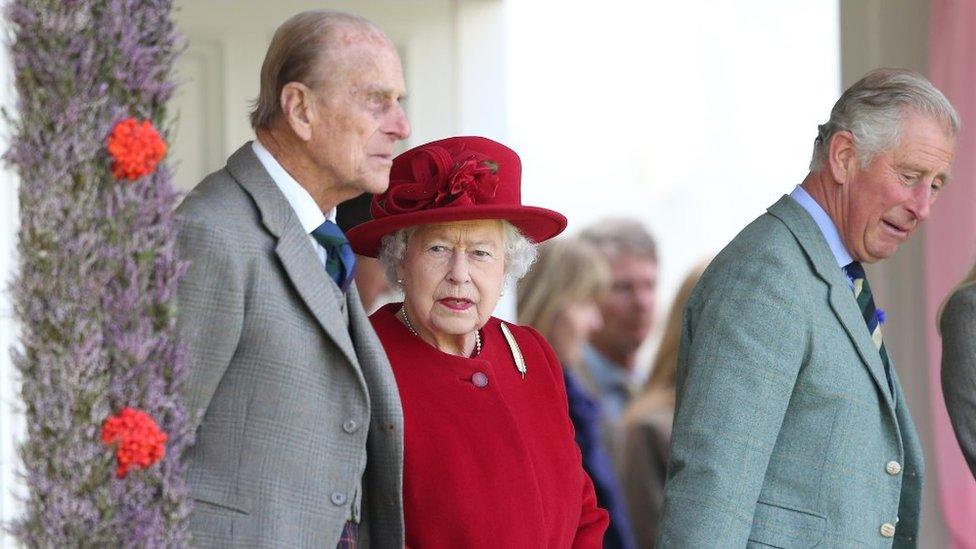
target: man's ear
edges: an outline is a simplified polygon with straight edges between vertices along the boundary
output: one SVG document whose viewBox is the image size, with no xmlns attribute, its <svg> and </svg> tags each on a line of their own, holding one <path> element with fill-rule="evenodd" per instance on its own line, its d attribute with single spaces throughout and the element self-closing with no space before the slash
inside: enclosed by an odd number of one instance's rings
<svg viewBox="0 0 976 549">
<path fill-rule="evenodd" d="M 283 116 L 298 138 L 304 141 L 309 141 L 312 135 L 311 126 L 311 121 L 314 116 L 314 95 L 311 89 L 299 82 L 289 82 L 283 86 L 280 97 L 280 104 Z"/>
<path fill-rule="evenodd" d="M 855 146 L 853 135 L 850 131 L 838 131 L 831 136 L 828 148 L 827 161 L 827 167 L 833 179 L 840 184 L 844 184 L 851 180 L 856 172 L 857 166 L 857 152 Z"/>
</svg>

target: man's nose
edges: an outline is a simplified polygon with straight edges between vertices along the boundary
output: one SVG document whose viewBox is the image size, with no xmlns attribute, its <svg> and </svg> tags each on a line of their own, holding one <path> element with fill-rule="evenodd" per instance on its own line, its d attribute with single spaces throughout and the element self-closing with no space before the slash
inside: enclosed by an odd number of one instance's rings
<svg viewBox="0 0 976 549">
<path fill-rule="evenodd" d="M 929 217 L 931 205 L 935 199 L 934 191 L 930 183 L 925 185 L 919 185 L 913 194 L 908 206 L 909 211 L 911 212 L 918 222 L 922 222 Z"/>
<path fill-rule="evenodd" d="M 384 131 L 398 140 L 405 140 L 411 133 L 412 129 L 402 105 L 397 105 L 395 109 L 391 112 Z"/>
</svg>

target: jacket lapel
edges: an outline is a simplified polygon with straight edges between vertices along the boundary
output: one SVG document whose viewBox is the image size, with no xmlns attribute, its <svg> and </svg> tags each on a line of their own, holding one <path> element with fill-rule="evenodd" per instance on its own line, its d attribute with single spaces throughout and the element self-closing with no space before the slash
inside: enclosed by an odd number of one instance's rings
<svg viewBox="0 0 976 549">
<path fill-rule="evenodd" d="M 779 201 L 769 208 L 768 212 L 781 220 L 792 232 L 810 260 L 815 271 L 829 286 L 829 301 L 831 309 L 847 333 L 888 406 L 894 413 L 894 403 L 879 352 L 870 335 L 848 282 L 815 221 L 801 206 L 788 196 L 783 196 Z"/>
<path fill-rule="evenodd" d="M 262 221 L 269 232 L 278 238 L 276 252 L 289 278 L 317 321 L 340 349 L 355 369 L 359 371 L 359 365 L 355 351 L 337 301 L 330 287 L 331 283 L 292 208 L 257 158 L 248 142 L 228 159 L 227 170 L 252 197 L 261 213 Z"/>
</svg>

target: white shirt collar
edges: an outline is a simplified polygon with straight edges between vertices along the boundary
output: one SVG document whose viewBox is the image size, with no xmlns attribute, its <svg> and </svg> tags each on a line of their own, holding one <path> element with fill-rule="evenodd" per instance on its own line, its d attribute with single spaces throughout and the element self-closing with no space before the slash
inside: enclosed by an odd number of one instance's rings
<svg viewBox="0 0 976 549">
<path fill-rule="evenodd" d="M 305 232 L 309 234 L 327 219 L 334 222 L 336 215 L 335 207 L 326 215 L 320 210 L 316 202 L 304 187 L 300 184 L 287 172 L 267 149 L 256 138 L 252 143 L 252 149 L 256 156 L 295 212 Z"/>
<path fill-rule="evenodd" d="M 853 259 L 847 250 L 835 225 L 825 210 L 813 198 L 805 189 L 798 185 L 789 196 L 793 199 L 811 215 L 825 238 L 838 264 L 842 268 L 851 263 Z"/>
</svg>

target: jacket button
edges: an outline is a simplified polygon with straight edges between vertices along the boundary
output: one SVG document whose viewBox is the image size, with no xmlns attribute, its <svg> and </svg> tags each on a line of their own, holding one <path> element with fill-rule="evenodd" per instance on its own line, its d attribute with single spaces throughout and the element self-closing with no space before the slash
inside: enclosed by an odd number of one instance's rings
<svg viewBox="0 0 976 549">
<path fill-rule="evenodd" d="M 486 388 L 489 382 L 488 377 L 484 372 L 477 372 L 473 374 L 471 381 L 475 387 L 482 388 Z"/>
<path fill-rule="evenodd" d="M 893 476 L 901 473 L 902 469 L 901 465 L 896 461 L 889 461 L 886 465 L 885 469 L 888 474 Z"/>
<path fill-rule="evenodd" d="M 346 500 L 346 494 L 339 492 L 335 492 L 331 494 L 330 500 L 333 504 L 339 506 L 345 504 Z"/>
<path fill-rule="evenodd" d="M 358 429 L 358 423 L 353 419 L 348 419 L 343 423 L 342 427 L 345 432 L 350 434 L 354 432 Z"/>
<path fill-rule="evenodd" d="M 888 538 L 892 538 L 895 533 L 895 526 L 890 523 L 883 523 L 880 528 L 880 533 L 883 537 Z"/>
</svg>

